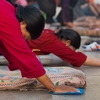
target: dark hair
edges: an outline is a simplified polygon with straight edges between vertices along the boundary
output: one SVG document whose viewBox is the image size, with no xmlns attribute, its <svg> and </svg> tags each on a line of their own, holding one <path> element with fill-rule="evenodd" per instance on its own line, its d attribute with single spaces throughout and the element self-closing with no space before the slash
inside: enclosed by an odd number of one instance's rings
<svg viewBox="0 0 100 100">
<path fill-rule="evenodd" d="M 11 3 L 15 3 L 16 0 L 5 0 Z"/>
<path fill-rule="evenodd" d="M 37 1 L 35 0 L 26 0 L 28 3 Z"/>
<path fill-rule="evenodd" d="M 58 32 L 57 33 L 56 35 L 59 37 L 60 40 L 65 39 L 66 40 L 70 40 L 71 41 L 71 45 L 75 48 L 78 49 L 80 47 L 81 39 L 80 35 L 78 34 L 79 33 L 71 29 L 62 29 Z"/>
<path fill-rule="evenodd" d="M 24 21 L 25 21 L 27 25 L 26 28 L 27 30 L 30 34 L 32 39 L 37 39 L 41 34 L 44 28 L 45 21 L 42 13 L 36 8 L 31 5 L 23 7 L 24 6 L 18 5 L 17 10 L 16 16 L 19 22 Z"/>
<path fill-rule="evenodd" d="M 17 0 L 5 0 L 9 2 L 14 6 L 17 7 L 17 3 L 16 5 L 15 2 Z"/>
</svg>

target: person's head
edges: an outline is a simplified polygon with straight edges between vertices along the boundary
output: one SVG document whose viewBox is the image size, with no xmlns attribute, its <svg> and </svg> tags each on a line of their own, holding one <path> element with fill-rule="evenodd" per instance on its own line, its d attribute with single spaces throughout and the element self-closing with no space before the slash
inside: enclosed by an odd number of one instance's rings
<svg viewBox="0 0 100 100">
<path fill-rule="evenodd" d="M 44 28 L 45 21 L 42 13 L 36 8 L 31 5 L 24 7 L 19 5 L 17 8 L 17 11 L 16 16 L 18 20 L 20 23 L 22 33 L 25 39 L 37 39 L 41 34 Z"/>
<path fill-rule="evenodd" d="M 61 41 L 67 45 L 65 46 L 67 46 L 73 50 L 79 49 L 81 41 L 81 37 L 80 36 L 77 32 L 71 29 L 62 29 L 58 32 L 56 33 L 58 34 L 56 34 Z"/>
</svg>

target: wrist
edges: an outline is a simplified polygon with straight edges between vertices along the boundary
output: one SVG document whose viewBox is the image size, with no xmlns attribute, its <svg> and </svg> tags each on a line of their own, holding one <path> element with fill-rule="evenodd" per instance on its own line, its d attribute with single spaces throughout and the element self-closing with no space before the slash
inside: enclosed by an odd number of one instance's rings
<svg viewBox="0 0 100 100">
<path fill-rule="evenodd" d="M 56 86 L 52 86 L 50 90 L 48 91 L 55 91 L 56 90 Z"/>
</svg>

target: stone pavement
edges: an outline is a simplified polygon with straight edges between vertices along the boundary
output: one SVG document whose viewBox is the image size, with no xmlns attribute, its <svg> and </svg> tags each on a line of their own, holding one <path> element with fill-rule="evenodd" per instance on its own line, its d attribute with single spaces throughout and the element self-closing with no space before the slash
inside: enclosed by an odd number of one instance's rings
<svg viewBox="0 0 100 100">
<path fill-rule="evenodd" d="M 36 90 L 30 91 L 0 91 L 0 100 L 100 100 L 100 67 L 95 67 L 83 66 L 80 68 L 79 69 L 86 73 L 87 79 L 87 86 L 85 92 L 85 94 L 81 95 L 51 95 L 47 90 L 41 91 Z M 62 61 L 62 60 L 57 57 L 53 55 L 50 55 L 53 57 L 53 61 L 52 62 L 50 66 L 49 64 L 49 68 L 51 66 L 67 66 L 69 65 L 70 67 L 70 64 L 67 63 Z M 83 52 L 87 55 L 93 57 L 100 58 L 100 51 L 96 52 Z M 4 69 L 6 70 L 8 69 L 6 65 L 3 66 L 2 64 L 0 67 L 0 69 Z"/>
</svg>

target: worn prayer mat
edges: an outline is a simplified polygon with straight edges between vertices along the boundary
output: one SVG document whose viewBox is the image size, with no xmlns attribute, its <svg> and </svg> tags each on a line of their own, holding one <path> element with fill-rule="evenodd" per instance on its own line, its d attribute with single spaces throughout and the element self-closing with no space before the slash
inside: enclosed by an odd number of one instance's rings
<svg viewBox="0 0 100 100">
<path fill-rule="evenodd" d="M 88 16 L 86 17 L 81 17 L 77 19 L 74 21 L 74 25 L 76 26 L 74 30 L 75 30 L 82 36 L 93 36 L 97 37 L 100 36 L 100 19 L 99 18 L 97 19 L 96 17 L 92 17 Z"/>
<path fill-rule="evenodd" d="M 78 88 L 84 88 L 86 85 L 86 77 L 85 73 L 79 70 L 69 67 L 46 67 L 45 69 L 47 73 L 47 74 L 49 77 L 57 87 L 57 85 L 62 85 L 62 84 L 75 87 Z M 14 71 L 0 70 L 0 90 L 26 90 L 24 91 L 29 90 L 33 90 L 35 89 L 44 90 L 45 88 L 37 79 L 33 78 L 30 79 L 30 78 L 21 77 L 21 75 L 20 71 Z"/>
<path fill-rule="evenodd" d="M 49 65 L 51 63 L 52 59 L 49 55 L 38 55 L 37 57 L 42 64 L 45 65 Z M 8 62 L 4 56 L 0 56 L 0 65 L 7 65 L 8 63 Z"/>
</svg>

